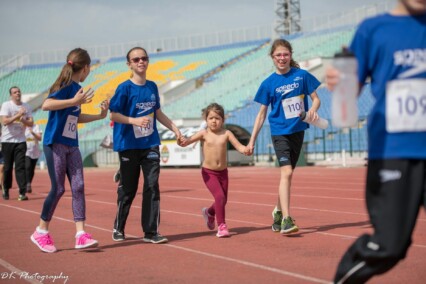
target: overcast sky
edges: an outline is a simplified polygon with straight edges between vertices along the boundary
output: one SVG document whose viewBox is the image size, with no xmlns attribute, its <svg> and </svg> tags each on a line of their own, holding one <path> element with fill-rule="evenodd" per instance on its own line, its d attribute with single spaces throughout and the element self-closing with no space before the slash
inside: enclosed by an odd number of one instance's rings
<svg viewBox="0 0 426 284">
<path fill-rule="evenodd" d="M 144 39 L 154 39 L 203 33 L 274 24 L 277 18 L 275 14 L 276 0 L 0 0 L 0 55 L 9 54 L 17 54 L 47 50 L 62 49 L 71 49 L 78 46 L 83 47 L 113 43 L 128 42 Z M 303 19 L 350 10 L 360 6 L 386 2 L 393 3 L 397 0 L 300 0 L 301 15 Z"/>
</svg>

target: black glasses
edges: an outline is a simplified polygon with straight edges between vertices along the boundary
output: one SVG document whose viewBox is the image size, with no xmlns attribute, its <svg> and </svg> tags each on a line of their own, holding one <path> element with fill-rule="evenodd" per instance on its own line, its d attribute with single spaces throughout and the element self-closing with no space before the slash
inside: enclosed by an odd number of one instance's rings
<svg viewBox="0 0 426 284">
<path fill-rule="evenodd" d="M 142 60 L 143 62 L 147 62 L 149 61 L 149 57 L 147 56 L 143 56 L 141 57 L 137 57 L 130 59 L 133 63 L 138 63 Z"/>
</svg>

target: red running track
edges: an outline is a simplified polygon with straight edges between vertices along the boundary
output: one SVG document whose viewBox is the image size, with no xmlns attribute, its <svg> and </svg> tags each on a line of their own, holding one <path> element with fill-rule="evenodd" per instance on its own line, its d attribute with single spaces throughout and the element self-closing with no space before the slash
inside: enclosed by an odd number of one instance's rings
<svg viewBox="0 0 426 284">
<path fill-rule="evenodd" d="M 140 225 L 141 199 L 140 188 L 126 226 L 127 241 L 118 243 L 110 239 L 116 208 L 116 184 L 111 180 L 115 169 L 85 169 L 87 217 L 87 231 L 100 241 L 100 246 L 94 249 L 78 250 L 73 249 L 75 231 L 71 208 L 71 194 L 68 186 L 49 228 L 59 252 L 52 254 L 43 253 L 28 239 L 38 223 L 43 201 L 49 190 L 50 182 L 46 170 L 37 170 L 29 202 L 18 202 L 16 185 L 11 191 L 11 200 L 0 200 L 0 277 L 2 283 L 265 283 L 329 283 L 333 277 L 338 261 L 348 247 L 359 234 L 371 231 L 365 208 L 364 195 L 364 184 L 366 168 L 345 168 L 301 167 L 296 169 L 294 176 L 291 203 L 291 212 L 301 230 L 290 237 L 271 232 L 271 212 L 276 202 L 280 169 L 272 167 L 233 167 L 229 170 L 230 180 L 229 197 L 226 209 L 226 219 L 232 235 L 227 239 L 220 239 L 215 236 L 216 231 L 208 231 L 201 215 L 201 208 L 209 205 L 213 200 L 203 183 L 199 169 L 162 169 L 160 181 L 161 193 L 161 233 L 169 238 L 169 243 L 156 245 L 143 243 L 141 239 L 143 235 Z M 426 217 L 423 209 L 419 216 L 411 247 L 405 260 L 388 273 L 373 279 L 370 283 L 423 283 L 426 276 Z"/>
</svg>

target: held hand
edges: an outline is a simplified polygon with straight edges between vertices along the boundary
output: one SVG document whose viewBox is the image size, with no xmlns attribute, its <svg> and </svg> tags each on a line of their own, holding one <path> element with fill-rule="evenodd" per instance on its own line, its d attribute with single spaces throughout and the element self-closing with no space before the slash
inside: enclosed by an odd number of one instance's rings
<svg viewBox="0 0 426 284">
<path fill-rule="evenodd" d="M 254 145 L 250 146 L 248 155 L 253 155 L 254 151 Z"/>
<path fill-rule="evenodd" d="M 181 136 L 179 139 L 176 139 L 177 146 L 178 145 L 182 147 L 184 146 L 182 146 L 183 142 L 183 138 Z"/>
<path fill-rule="evenodd" d="M 188 144 L 188 140 L 183 136 L 181 136 L 180 139 L 177 139 L 177 144 L 182 147 L 186 147 Z"/>
<path fill-rule="evenodd" d="M 181 133 L 178 129 L 175 133 L 176 139 L 178 143 L 179 140 L 180 142 L 183 137 L 181 134 Z"/>
<path fill-rule="evenodd" d="M 250 144 L 248 144 L 245 148 L 244 154 L 247 156 L 251 156 L 252 155 L 254 150 L 254 146 Z"/>
</svg>

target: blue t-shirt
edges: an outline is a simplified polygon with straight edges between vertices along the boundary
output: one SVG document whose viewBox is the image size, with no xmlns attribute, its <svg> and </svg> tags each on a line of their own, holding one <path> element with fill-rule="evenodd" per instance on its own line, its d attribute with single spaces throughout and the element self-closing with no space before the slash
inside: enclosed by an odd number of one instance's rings
<svg viewBox="0 0 426 284">
<path fill-rule="evenodd" d="M 299 118 L 301 111 L 308 111 L 308 97 L 319 87 L 320 83 L 315 77 L 305 70 L 297 68 L 292 68 L 287 74 L 281 74 L 273 73 L 262 82 L 255 96 L 254 101 L 266 106 L 271 105 L 271 110 L 268 118 L 271 130 L 271 135 L 286 135 L 306 130 L 310 126 Z"/>
<path fill-rule="evenodd" d="M 78 118 L 81 112 L 81 106 L 75 106 L 59 110 L 49 111 L 47 124 L 43 140 L 43 145 L 61 144 L 73 147 L 78 147 L 78 137 L 77 124 Z M 60 100 L 72 99 L 82 87 L 79 84 L 73 81 L 71 84 L 49 95 L 48 98 Z"/>
<path fill-rule="evenodd" d="M 116 90 L 115 95 L 111 98 L 109 111 L 119 113 L 125 116 L 135 118 L 137 117 L 148 116 L 151 121 L 149 126 L 145 128 L 139 127 L 129 124 L 114 123 L 113 131 L 114 151 L 120 152 L 125 150 L 134 149 L 148 149 L 152 147 L 160 145 L 160 140 L 156 124 L 156 110 L 160 109 L 160 100 L 157 85 L 153 82 L 147 80 L 144 85 L 136 85 L 131 80 L 127 80 L 119 85 Z"/>
<path fill-rule="evenodd" d="M 416 17 L 404 16 L 395 16 L 388 14 L 383 14 L 363 21 L 355 34 L 350 48 L 355 54 L 358 60 L 358 74 L 360 82 L 364 83 L 367 77 L 371 76 L 371 85 L 372 93 L 376 100 L 368 120 L 369 159 L 396 159 L 400 158 L 417 159 L 426 159 L 426 38 L 426 15 Z"/>
</svg>

